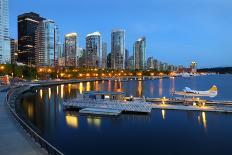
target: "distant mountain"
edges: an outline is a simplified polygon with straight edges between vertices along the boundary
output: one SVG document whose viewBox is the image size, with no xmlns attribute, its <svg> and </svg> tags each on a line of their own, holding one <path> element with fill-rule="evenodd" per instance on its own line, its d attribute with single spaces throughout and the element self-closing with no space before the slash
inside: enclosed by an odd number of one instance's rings
<svg viewBox="0 0 232 155">
<path fill-rule="evenodd" d="M 228 74 L 226 73 L 232 74 L 232 67 L 216 67 L 214 68 L 205 68 L 199 69 L 196 71 L 201 72 L 213 72 L 221 74 Z"/>
</svg>

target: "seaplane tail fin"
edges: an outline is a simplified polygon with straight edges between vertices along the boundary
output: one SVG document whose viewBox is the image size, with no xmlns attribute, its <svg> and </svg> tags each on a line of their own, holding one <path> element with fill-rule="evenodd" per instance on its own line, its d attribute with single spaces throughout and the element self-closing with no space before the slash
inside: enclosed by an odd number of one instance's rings
<svg viewBox="0 0 232 155">
<path fill-rule="evenodd" d="M 187 87 L 185 87 L 184 92 L 192 92 L 191 88 Z"/>
<path fill-rule="evenodd" d="M 213 85 L 209 90 L 209 92 L 217 92 L 218 91 L 217 86 Z"/>
</svg>

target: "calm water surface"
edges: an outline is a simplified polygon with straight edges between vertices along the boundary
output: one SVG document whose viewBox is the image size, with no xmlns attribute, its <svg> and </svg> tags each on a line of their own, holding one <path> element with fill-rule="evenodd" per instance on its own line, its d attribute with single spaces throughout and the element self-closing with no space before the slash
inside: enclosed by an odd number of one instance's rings
<svg viewBox="0 0 232 155">
<path fill-rule="evenodd" d="M 68 98 L 73 98 L 84 91 L 95 90 L 124 91 L 127 95 L 153 97 L 170 97 L 173 90 L 181 90 L 186 86 L 195 89 L 208 90 L 214 84 L 218 85 L 219 93 L 214 99 L 222 100 L 232 100 L 232 75 L 212 75 L 197 77 L 153 80 L 120 82 L 110 81 L 89 82 L 74 84 L 55 86 L 36 90 L 24 94 L 22 100 L 22 109 L 31 122 L 39 129 L 40 134 L 53 144 L 65 154 L 79 154 L 77 155 L 96 154 L 106 155 L 115 154 L 133 154 L 156 155 L 161 154 L 165 155 L 182 154 L 184 155 L 189 154 L 231 154 L 232 150 L 231 146 L 232 140 L 232 114 L 208 112 L 197 112 L 170 110 L 153 110 L 151 114 L 147 115 L 132 115 L 126 114 L 116 117 L 97 117 L 80 115 L 76 112 L 72 112 L 64 111 L 62 105 L 63 99 Z"/>
</svg>

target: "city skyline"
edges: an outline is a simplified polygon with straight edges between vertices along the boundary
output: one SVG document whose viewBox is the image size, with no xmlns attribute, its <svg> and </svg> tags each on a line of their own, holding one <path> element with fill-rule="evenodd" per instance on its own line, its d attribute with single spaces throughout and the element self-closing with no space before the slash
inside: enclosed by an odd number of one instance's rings
<svg viewBox="0 0 232 155">
<path fill-rule="evenodd" d="M 89 4 L 85 2 L 79 2 L 71 1 L 67 4 L 63 1 L 55 2 L 51 1 L 44 3 L 44 1 L 34 2 L 25 0 L 21 1 L 9 1 L 10 19 L 10 36 L 16 39 L 17 29 L 17 16 L 23 13 L 33 11 L 40 14 L 43 17 L 54 20 L 60 27 L 61 40 L 64 41 L 64 35 L 71 32 L 77 32 L 79 35 L 80 43 L 80 47 L 85 47 L 85 35 L 91 32 L 99 31 L 102 35 L 102 41 L 110 44 L 110 34 L 112 29 L 119 28 L 125 29 L 126 50 L 127 48 L 130 52 L 132 56 L 133 44 L 139 36 L 145 36 L 147 39 L 147 58 L 151 56 L 165 62 L 177 65 L 181 64 L 188 66 L 190 61 L 198 61 L 199 67 L 231 66 L 230 58 L 231 56 L 230 52 L 231 48 L 229 40 L 232 32 L 229 28 L 231 24 L 228 10 L 232 4 L 228 1 L 219 2 L 213 1 L 196 1 L 189 4 L 179 1 L 174 5 L 177 7 L 172 7 L 172 2 L 168 3 L 168 5 L 157 1 L 153 2 L 151 1 L 145 4 L 141 4 L 137 1 L 134 1 L 133 4 L 127 2 L 120 4 L 120 11 L 116 13 L 116 9 L 112 7 L 116 2 L 107 2 L 103 0 Z M 90 17 L 91 13 L 83 12 L 86 8 L 90 9 L 95 13 L 96 17 L 101 16 L 101 18 L 92 19 L 87 22 L 83 20 Z M 141 14 L 132 7 L 141 8 Z M 53 4 L 55 9 L 49 9 L 49 4 Z M 57 12 L 57 10 L 63 8 L 62 14 Z M 173 60 L 173 54 L 177 55 Z M 28 5 L 22 5 L 28 2 Z M 171 10 L 165 10 L 169 8 Z M 107 12 L 107 15 L 103 15 Z"/>
</svg>

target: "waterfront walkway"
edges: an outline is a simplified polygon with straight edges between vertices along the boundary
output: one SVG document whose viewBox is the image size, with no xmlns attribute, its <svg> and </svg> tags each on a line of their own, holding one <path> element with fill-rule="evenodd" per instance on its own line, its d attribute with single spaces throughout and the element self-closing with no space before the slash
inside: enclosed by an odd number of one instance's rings
<svg viewBox="0 0 232 155">
<path fill-rule="evenodd" d="M 5 105 L 5 100 L 6 92 L 0 92 L 0 154 L 3 155 L 40 155 L 47 154 L 46 151 L 42 150 L 33 140 L 30 136 L 28 136 L 24 130 L 20 127 L 18 123 L 10 112 L 6 104 Z"/>
</svg>

